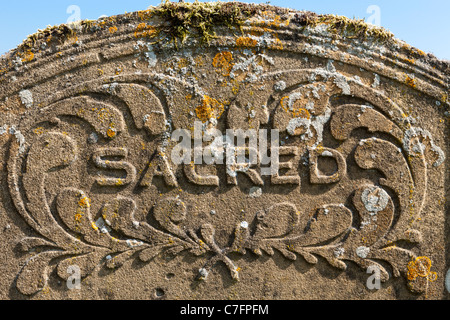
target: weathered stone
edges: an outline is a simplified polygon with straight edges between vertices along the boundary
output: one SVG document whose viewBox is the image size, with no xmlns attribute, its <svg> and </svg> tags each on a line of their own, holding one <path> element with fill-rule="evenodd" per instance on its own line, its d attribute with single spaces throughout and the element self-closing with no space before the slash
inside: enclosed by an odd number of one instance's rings
<svg viewBox="0 0 450 320">
<path fill-rule="evenodd" d="M 449 256 L 446 216 L 448 193 L 448 140 L 450 65 L 395 39 L 388 31 L 342 17 L 317 15 L 268 6 L 221 2 L 212 4 L 165 4 L 145 11 L 50 28 L 29 37 L 23 44 L 0 60 L 0 240 L 1 264 L 0 297 L 4 299 L 88 299 L 448 299 L 445 287 Z M 200 121 L 204 132 L 229 129 L 280 130 L 280 167 L 268 177 L 262 174 L 263 165 L 249 166 L 235 164 L 199 165 L 193 162 L 175 166 L 170 155 L 177 142 L 170 138 L 175 129 L 194 131 L 195 121 Z M 380 290 L 371 288 L 373 270 L 379 270 L 382 283 Z M 82 278 L 80 288 L 69 289 L 67 283 L 72 284 L 78 270 Z"/>
</svg>

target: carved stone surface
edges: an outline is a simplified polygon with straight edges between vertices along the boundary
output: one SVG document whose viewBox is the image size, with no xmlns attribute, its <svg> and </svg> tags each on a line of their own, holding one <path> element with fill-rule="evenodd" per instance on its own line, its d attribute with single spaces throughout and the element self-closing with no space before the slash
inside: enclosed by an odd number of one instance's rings
<svg viewBox="0 0 450 320">
<path fill-rule="evenodd" d="M 444 281 L 448 268 L 448 177 L 449 65 L 394 38 L 387 32 L 352 20 L 266 6 L 220 3 L 212 4 L 168 4 L 145 11 L 71 25 L 50 28 L 30 37 L 23 45 L 2 57 L 0 64 L 0 255 L 0 298 L 5 299 L 419 299 L 448 299 Z M 176 129 L 194 131 L 195 121 L 201 121 L 205 132 L 211 129 L 280 130 L 279 169 L 270 176 L 262 175 L 263 166 L 173 164 L 170 154 L 178 142 L 170 138 Z M 367 288 L 370 270 L 379 269 L 382 284 L 379 290 Z M 69 290 L 73 267 L 78 267 L 82 278 L 80 289 Z M 192 24 L 181 30 L 173 12 Z M 186 12 L 199 12 L 203 18 L 187 19 Z"/>
</svg>

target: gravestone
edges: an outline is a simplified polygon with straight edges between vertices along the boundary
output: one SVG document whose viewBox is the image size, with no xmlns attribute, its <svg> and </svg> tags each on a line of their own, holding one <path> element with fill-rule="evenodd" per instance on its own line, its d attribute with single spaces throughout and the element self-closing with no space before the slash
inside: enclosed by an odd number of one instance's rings
<svg viewBox="0 0 450 320">
<path fill-rule="evenodd" d="M 29 37 L 22 45 L 3 56 L 0 62 L 0 255 L 0 298 L 8 299 L 448 299 L 445 287 L 448 265 L 448 140 L 450 64 L 394 38 L 390 32 L 357 20 L 262 5 L 220 3 L 167 3 L 139 12 L 48 28 Z M 229 148 L 223 139 L 231 128 L 238 132 L 257 134 L 257 163 L 249 162 L 251 148 L 241 148 L 245 162 L 235 161 L 238 148 Z M 193 147 L 181 163 L 173 161 L 181 140 Z M 227 161 L 212 163 L 198 161 L 206 158 L 207 152 L 223 154 Z"/>
</svg>

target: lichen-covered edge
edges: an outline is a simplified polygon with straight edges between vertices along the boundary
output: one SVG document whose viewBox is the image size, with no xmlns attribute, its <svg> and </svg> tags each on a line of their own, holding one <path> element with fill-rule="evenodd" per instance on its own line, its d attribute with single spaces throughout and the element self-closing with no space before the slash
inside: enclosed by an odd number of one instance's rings
<svg viewBox="0 0 450 320">
<path fill-rule="evenodd" d="M 175 3 L 166 0 L 156 7 L 150 7 L 146 10 L 114 16 L 97 20 L 85 20 L 73 23 L 49 27 L 27 37 L 22 44 L 6 53 L 0 57 L 0 77 L 14 69 L 14 61 L 19 59 L 25 64 L 34 61 L 40 57 L 50 54 L 55 54 L 59 52 L 49 52 L 50 44 L 55 42 L 61 45 L 71 42 L 74 46 L 79 35 L 84 34 L 95 34 L 98 30 L 106 29 L 112 34 L 118 30 L 116 26 L 138 20 L 143 21 L 158 18 L 163 21 L 159 26 L 141 30 L 144 35 L 148 32 L 158 32 L 163 31 L 176 46 L 182 45 L 191 33 L 196 33 L 201 39 L 201 45 L 208 45 L 215 34 L 213 28 L 220 26 L 243 26 L 248 24 L 248 19 L 262 12 L 271 12 L 283 17 L 290 16 L 291 23 L 288 28 L 296 28 L 301 32 L 307 27 L 315 27 L 319 25 L 326 25 L 329 31 L 334 33 L 343 40 L 358 38 L 364 40 L 368 38 L 385 46 L 395 52 L 407 56 L 411 63 L 419 59 L 427 63 L 432 69 L 439 70 L 447 76 L 447 84 L 449 83 L 450 71 L 450 61 L 440 60 L 430 53 L 426 53 L 394 37 L 392 33 L 386 29 L 368 24 L 363 20 L 351 19 L 343 16 L 331 15 L 320 15 L 307 11 L 300 11 L 263 4 L 257 5 L 237 2 Z M 282 29 L 284 25 L 272 25 L 277 29 Z"/>
</svg>

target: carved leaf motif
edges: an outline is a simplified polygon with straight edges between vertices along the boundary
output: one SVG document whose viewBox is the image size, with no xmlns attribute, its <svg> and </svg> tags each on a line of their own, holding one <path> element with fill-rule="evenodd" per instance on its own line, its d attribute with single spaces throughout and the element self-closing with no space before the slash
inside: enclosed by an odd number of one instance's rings
<svg viewBox="0 0 450 320">
<path fill-rule="evenodd" d="M 158 98 L 147 88 L 143 86 L 135 84 L 119 84 L 114 87 L 114 94 L 125 102 L 129 107 L 137 128 L 140 129 L 144 128 L 150 135 L 157 135 L 163 133 L 166 129 L 166 118 L 164 110 Z"/>
<path fill-rule="evenodd" d="M 154 209 L 154 215 L 155 219 L 159 222 L 164 229 L 182 238 L 186 238 L 188 237 L 185 231 L 177 225 L 186 218 L 186 206 L 181 200 L 173 198 L 168 198 L 158 202 Z"/>
<path fill-rule="evenodd" d="M 364 246 L 371 247 L 378 240 L 385 236 L 392 224 L 394 217 L 394 205 L 392 200 L 388 193 L 381 188 L 374 186 L 363 186 L 355 192 L 353 202 L 360 215 L 361 224 L 358 236 L 364 238 Z"/>
<path fill-rule="evenodd" d="M 371 132 L 382 132 L 390 134 L 399 141 L 401 141 L 403 137 L 403 131 L 391 121 L 387 119 L 384 115 L 377 111 L 371 106 L 347 104 L 336 109 L 331 121 L 331 132 L 336 139 L 341 140 L 345 140 L 349 138 L 352 131 L 358 128 L 365 127 Z"/>
<path fill-rule="evenodd" d="M 58 264 L 57 270 L 58 276 L 65 280 L 67 280 L 70 275 L 67 271 L 70 266 L 75 265 L 79 267 L 81 273 L 81 277 L 85 277 L 91 274 L 104 256 L 108 253 L 108 250 L 102 249 L 96 249 L 96 250 L 86 254 L 69 258 L 62 261 Z"/>
<path fill-rule="evenodd" d="M 393 233 L 389 235 L 390 240 L 394 241 L 405 237 L 405 233 L 408 229 L 412 216 L 418 219 L 420 212 L 414 209 L 414 203 L 421 204 L 423 202 L 421 188 L 415 184 L 407 163 L 401 151 L 393 144 L 387 141 L 373 138 L 362 141 L 357 147 L 355 151 L 355 158 L 357 165 L 364 169 L 376 169 L 383 173 L 386 178 L 380 179 L 380 184 L 396 191 L 399 198 L 399 204 L 400 216 L 394 228 Z"/>
<path fill-rule="evenodd" d="M 88 198 L 83 191 L 72 188 L 68 188 L 63 190 L 57 197 L 56 206 L 60 217 L 65 224 L 73 231 L 80 234 L 85 235 L 91 230 L 93 229 L 92 220 L 90 213 L 91 199 Z"/>
<path fill-rule="evenodd" d="M 23 239 L 19 242 L 18 246 L 20 251 L 24 252 L 28 252 L 32 249 L 40 247 L 55 247 L 56 245 L 42 238 L 28 237 Z"/>
<path fill-rule="evenodd" d="M 37 231 L 62 247 L 72 244 L 76 240 L 64 231 L 54 218 L 50 210 L 45 193 L 45 181 L 48 170 L 69 165 L 76 159 L 77 148 L 73 140 L 63 134 L 57 133 L 49 133 L 42 136 L 32 145 L 28 154 L 27 163 L 27 170 L 23 177 L 23 186 L 28 199 L 26 209 L 21 206 L 25 210 L 21 210 L 21 214 L 32 217 L 37 223 Z M 80 243 L 80 250 L 84 247 Z"/>
<path fill-rule="evenodd" d="M 89 97 L 81 96 L 82 97 L 77 97 L 66 99 L 51 105 L 43 110 L 43 113 L 39 114 L 39 118 L 46 119 L 53 117 L 55 114 L 59 116 L 66 115 L 75 116 L 85 120 L 87 122 L 100 134 L 105 138 L 115 138 L 119 132 L 123 131 L 125 127 L 125 123 L 122 115 L 118 109 L 104 102 L 99 102 Z"/>
<path fill-rule="evenodd" d="M 351 211 L 343 205 L 331 205 L 327 205 L 317 210 L 314 216 L 310 221 L 305 236 L 304 242 L 301 243 L 304 245 L 320 244 L 326 241 L 332 240 L 350 230 L 353 217 Z"/>
<path fill-rule="evenodd" d="M 17 279 L 16 285 L 19 290 L 22 294 L 28 295 L 32 295 L 41 290 L 47 285 L 48 277 L 47 271 L 50 261 L 54 258 L 61 255 L 63 253 L 59 251 L 47 251 L 34 256 L 27 261 L 25 265 L 20 272 Z"/>
<path fill-rule="evenodd" d="M 109 256 L 106 262 L 106 267 L 110 269 L 120 268 L 125 262 L 131 258 L 131 256 L 136 252 L 131 250 L 130 250 L 118 254 L 114 256 L 113 257 Z"/>
<path fill-rule="evenodd" d="M 297 225 L 299 221 L 299 213 L 295 205 L 288 203 L 281 203 L 283 204 L 278 204 L 271 207 L 265 211 L 259 213 L 257 217 L 258 221 L 257 228 L 254 235 L 255 238 L 271 238 L 282 237 L 287 235 L 292 232 Z"/>
</svg>

